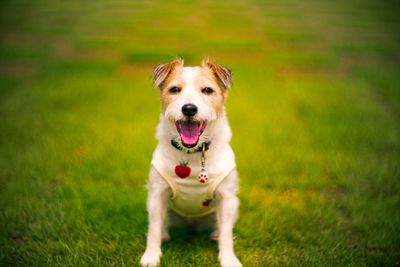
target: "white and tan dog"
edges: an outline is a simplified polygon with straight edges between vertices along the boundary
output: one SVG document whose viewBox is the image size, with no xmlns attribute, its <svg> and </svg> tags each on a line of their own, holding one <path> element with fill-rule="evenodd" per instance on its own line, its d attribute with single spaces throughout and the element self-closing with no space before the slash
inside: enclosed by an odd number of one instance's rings
<svg viewBox="0 0 400 267">
<path fill-rule="evenodd" d="M 211 238 L 218 240 L 219 246 L 219 260 L 223 267 L 238 267 L 242 265 L 234 254 L 232 231 L 238 212 L 239 201 L 237 197 L 238 187 L 238 175 L 236 169 L 234 155 L 230 145 L 231 131 L 225 114 L 224 103 L 227 97 L 227 90 L 231 85 L 231 71 L 226 68 L 207 59 L 202 61 L 202 67 L 184 67 L 182 59 L 177 59 L 155 67 L 153 72 L 155 86 L 161 89 L 162 111 L 157 129 L 157 138 L 159 142 L 153 156 L 148 185 L 148 195 L 147 206 L 149 217 L 149 223 L 146 249 L 141 259 L 141 266 L 158 266 L 161 255 L 161 241 L 169 239 L 168 225 L 174 222 L 187 223 L 192 226 L 196 223 L 201 229 L 206 224 L 212 223 L 215 228 Z"/>
</svg>

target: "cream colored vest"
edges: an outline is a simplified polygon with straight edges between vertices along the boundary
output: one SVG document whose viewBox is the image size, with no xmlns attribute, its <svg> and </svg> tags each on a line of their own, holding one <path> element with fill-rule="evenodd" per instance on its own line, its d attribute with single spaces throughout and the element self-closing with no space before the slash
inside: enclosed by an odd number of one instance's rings
<svg viewBox="0 0 400 267">
<path fill-rule="evenodd" d="M 151 164 L 170 186 L 172 193 L 169 203 L 169 207 L 177 213 L 186 217 L 198 217 L 206 215 L 215 211 L 215 206 L 214 193 L 219 184 L 224 180 L 235 167 L 235 162 L 233 153 L 228 145 L 227 150 L 218 157 L 218 162 L 215 164 L 211 163 L 206 160 L 206 170 L 209 176 L 208 182 L 204 184 L 198 181 L 198 174 L 202 171 L 197 161 L 192 166 L 190 161 L 187 165 L 191 167 L 191 175 L 183 179 L 177 176 L 175 172 L 175 168 L 176 164 L 170 164 L 170 166 L 166 166 L 156 152 L 154 155 Z"/>
</svg>

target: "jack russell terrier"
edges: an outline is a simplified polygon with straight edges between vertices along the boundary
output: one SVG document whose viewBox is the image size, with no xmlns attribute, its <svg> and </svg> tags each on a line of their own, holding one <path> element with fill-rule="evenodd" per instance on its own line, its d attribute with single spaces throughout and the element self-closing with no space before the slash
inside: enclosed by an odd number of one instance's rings
<svg viewBox="0 0 400 267">
<path fill-rule="evenodd" d="M 172 224 L 186 224 L 197 229 L 203 229 L 208 225 L 213 228 L 212 239 L 218 240 L 219 252 L 218 257 L 222 267 L 238 267 L 242 266 L 234 252 L 232 230 L 238 214 L 239 201 L 237 197 L 238 187 L 238 174 L 236 169 L 234 153 L 230 145 L 231 133 L 224 107 L 224 103 L 227 97 L 227 90 L 231 85 L 231 71 L 226 68 L 207 59 L 203 60 L 202 65 L 198 67 L 183 67 L 183 59 L 176 59 L 167 63 L 156 66 L 153 70 L 154 85 L 161 90 L 162 109 L 156 135 L 159 142 L 153 154 L 148 184 L 148 194 L 147 205 L 149 222 L 146 249 L 141 259 L 141 265 L 147 267 L 159 265 L 161 254 L 161 242 L 169 239 L 168 226 Z"/>
</svg>

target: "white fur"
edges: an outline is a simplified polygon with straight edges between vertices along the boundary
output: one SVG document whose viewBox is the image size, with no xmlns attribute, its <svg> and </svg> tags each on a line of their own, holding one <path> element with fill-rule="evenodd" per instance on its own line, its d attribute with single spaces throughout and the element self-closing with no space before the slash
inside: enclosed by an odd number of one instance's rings
<svg viewBox="0 0 400 267">
<path fill-rule="evenodd" d="M 232 136 L 225 112 L 220 117 L 207 101 L 207 97 L 193 87 L 193 80 L 199 71 L 199 67 L 184 67 L 182 73 L 185 83 L 185 87 L 160 117 L 160 122 L 157 128 L 158 145 L 154 153 L 162 156 L 166 166 L 175 166 L 177 162 L 185 160 L 191 162 L 192 167 L 200 166 L 199 153 L 185 153 L 195 151 L 199 145 L 206 141 L 212 141 L 206 154 L 207 164 L 209 171 L 219 167 L 221 160 L 221 151 L 225 150 Z M 208 216 L 192 219 L 181 218 L 180 222 L 193 223 L 203 220 L 208 221 L 215 219 L 217 226 L 211 238 L 219 240 L 219 259 L 222 267 L 238 267 L 243 266 L 234 254 L 232 231 L 237 215 L 239 201 L 237 197 L 238 185 L 238 178 L 237 171 L 233 170 L 216 189 L 215 196 L 217 204 L 216 213 Z M 149 223 L 146 250 L 140 261 L 142 266 L 158 266 L 161 255 L 161 241 L 169 238 L 167 227 L 168 213 L 167 201 L 171 194 L 171 189 L 162 176 L 152 167 L 150 171 L 148 186 L 148 197 L 147 206 L 149 217 Z M 180 138 L 174 123 L 176 120 L 183 119 L 183 115 L 181 111 L 182 106 L 188 103 L 194 104 L 199 108 L 195 119 L 208 121 L 208 125 L 202 135 L 196 147 L 182 151 L 177 149 L 171 145 L 172 138 L 180 143 Z"/>
</svg>

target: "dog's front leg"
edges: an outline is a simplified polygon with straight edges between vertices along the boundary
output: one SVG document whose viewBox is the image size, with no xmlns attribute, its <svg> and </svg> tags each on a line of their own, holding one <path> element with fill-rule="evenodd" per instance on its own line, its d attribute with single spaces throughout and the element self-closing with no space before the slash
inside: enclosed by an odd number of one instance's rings
<svg viewBox="0 0 400 267">
<path fill-rule="evenodd" d="M 168 185 L 165 182 L 153 168 L 150 173 L 149 189 L 148 196 L 147 204 L 149 225 L 148 227 L 147 244 L 145 252 L 141 259 L 141 265 L 148 267 L 153 267 L 158 265 L 162 254 L 161 250 L 162 232 L 164 228 L 167 206 L 167 202 L 169 195 Z"/>
<path fill-rule="evenodd" d="M 236 220 L 238 211 L 239 201 L 236 195 L 237 189 L 237 172 L 233 171 L 225 180 L 219 187 L 216 192 L 217 202 L 217 208 L 216 212 L 217 218 L 217 223 L 219 234 L 218 240 L 219 244 L 219 257 L 218 257 L 222 267 L 241 267 L 242 265 L 235 255 L 233 245 L 233 239 L 232 232 L 234 224 Z"/>
</svg>

